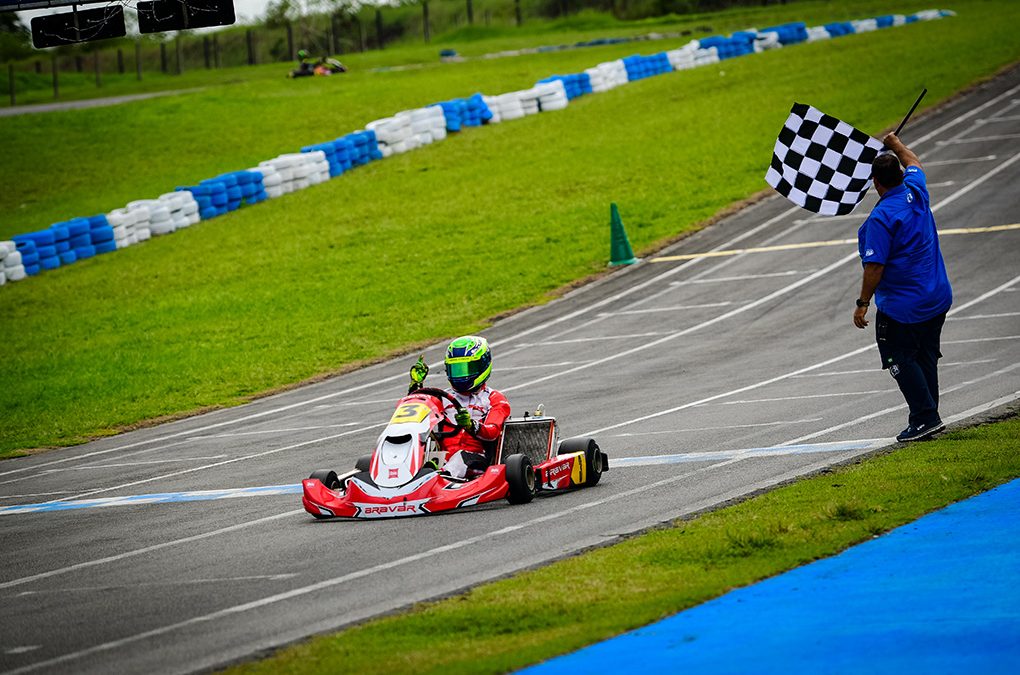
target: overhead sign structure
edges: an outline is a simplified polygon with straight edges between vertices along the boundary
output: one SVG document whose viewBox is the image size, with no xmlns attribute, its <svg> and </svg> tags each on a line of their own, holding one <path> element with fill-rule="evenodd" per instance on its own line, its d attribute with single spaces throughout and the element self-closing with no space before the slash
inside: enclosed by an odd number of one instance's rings
<svg viewBox="0 0 1020 675">
<path fill-rule="evenodd" d="M 111 38 L 125 37 L 126 31 L 123 7 L 118 5 L 79 10 L 37 17 L 31 19 L 32 44 L 37 48 L 45 48 Z"/>
<path fill-rule="evenodd" d="M 136 7 L 138 16 L 139 32 L 144 34 L 233 24 L 236 19 L 232 0 L 150 0 L 137 2 Z"/>
</svg>

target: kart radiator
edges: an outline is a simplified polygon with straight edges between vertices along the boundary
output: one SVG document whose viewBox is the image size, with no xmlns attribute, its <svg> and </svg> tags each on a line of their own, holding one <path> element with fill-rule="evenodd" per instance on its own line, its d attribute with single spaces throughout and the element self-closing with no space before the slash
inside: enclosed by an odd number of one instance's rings
<svg viewBox="0 0 1020 675">
<path fill-rule="evenodd" d="M 510 420 L 505 421 L 501 445 L 501 461 L 510 455 L 519 453 L 528 456 L 534 465 L 538 464 L 547 460 L 555 440 L 555 419 L 550 417 Z"/>
</svg>

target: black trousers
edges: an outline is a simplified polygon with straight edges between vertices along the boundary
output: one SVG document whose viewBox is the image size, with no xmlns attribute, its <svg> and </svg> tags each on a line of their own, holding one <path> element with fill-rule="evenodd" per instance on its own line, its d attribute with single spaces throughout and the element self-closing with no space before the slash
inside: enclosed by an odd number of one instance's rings
<svg viewBox="0 0 1020 675">
<path fill-rule="evenodd" d="M 899 322 L 878 310 L 876 321 L 876 337 L 883 369 L 889 369 L 909 407 L 909 424 L 913 426 L 938 424 L 941 420 L 938 412 L 939 394 L 937 364 L 942 355 L 940 351 L 940 338 L 946 314 L 942 314 L 923 322 L 909 324 Z"/>
</svg>

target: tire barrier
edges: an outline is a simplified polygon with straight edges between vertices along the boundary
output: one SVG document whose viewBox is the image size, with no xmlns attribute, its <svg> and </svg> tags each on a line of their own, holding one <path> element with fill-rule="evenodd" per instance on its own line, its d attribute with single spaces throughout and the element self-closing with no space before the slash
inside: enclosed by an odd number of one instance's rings
<svg viewBox="0 0 1020 675">
<path fill-rule="evenodd" d="M 23 280 L 27 276 L 21 253 L 17 248 L 16 242 L 12 240 L 0 242 L 0 273 L 2 273 L 2 279 L 0 279 L 0 285 L 4 285 L 9 281 L 14 282 Z"/>
<path fill-rule="evenodd" d="M 563 85 L 566 97 L 568 101 L 585 94 L 591 94 L 593 91 L 590 74 L 584 73 L 565 75 L 554 75 L 539 81 L 536 85 L 551 83 L 559 80 Z"/>
<path fill-rule="evenodd" d="M 444 109 L 440 106 L 430 106 L 428 107 L 398 112 L 394 116 L 373 121 L 366 125 L 366 129 L 375 133 L 377 145 L 383 158 L 403 153 L 446 138 L 447 132 L 447 123 Z"/>
<path fill-rule="evenodd" d="M 592 68 L 586 69 L 584 72 L 588 75 L 593 93 L 600 93 L 628 83 L 626 67 L 621 59 L 609 62 L 603 62 Z"/>
<path fill-rule="evenodd" d="M 604 92 L 635 80 L 702 66 L 771 49 L 954 16 L 953 11 L 932 9 L 905 15 L 895 14 L 810 27 L 801 21 L 694 40 L 681 47 L 650 55 L 636 55 L 599 64 L 580 73 L 545 77 L 529 89 L 488 96 L 478 94 L 405 111 L 368 123 L 365 128 L 328 141 L 302 147 L 300 152 L 282 154 L 248 170 L 225 173 L 150 199 L 135 200 L 109 213 L 57 223 L 46 229 L 14 236 L 10 241 L 0 241 L 0 286 L 102 254 L 135 245 L 157 235 L 168 234 L 221 215 L 327 181 L 361 165 L 437 142 L 465 128 L 506 122 L 539 113 L 565 109 L 573 99 L 589 94 Z M 582 46 L 630 42 L 624 39 L 602 39 L 576 45 Z M 555 49 L 533 48 L 493 55 L 536 53 Z"/>
</svg>

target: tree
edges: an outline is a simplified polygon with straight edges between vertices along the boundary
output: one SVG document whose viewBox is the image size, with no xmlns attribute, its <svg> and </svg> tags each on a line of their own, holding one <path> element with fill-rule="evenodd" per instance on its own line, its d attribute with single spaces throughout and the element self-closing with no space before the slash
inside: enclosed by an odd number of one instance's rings
<svg viewBox="0 0 1020 675">
<path fill-rule="evenodd" d="M 29 30 L 14 12 L 1 12 L 0 17 L 0 61 L 20 59 L 31 55 L 32 50 Z"/>
</svg>

